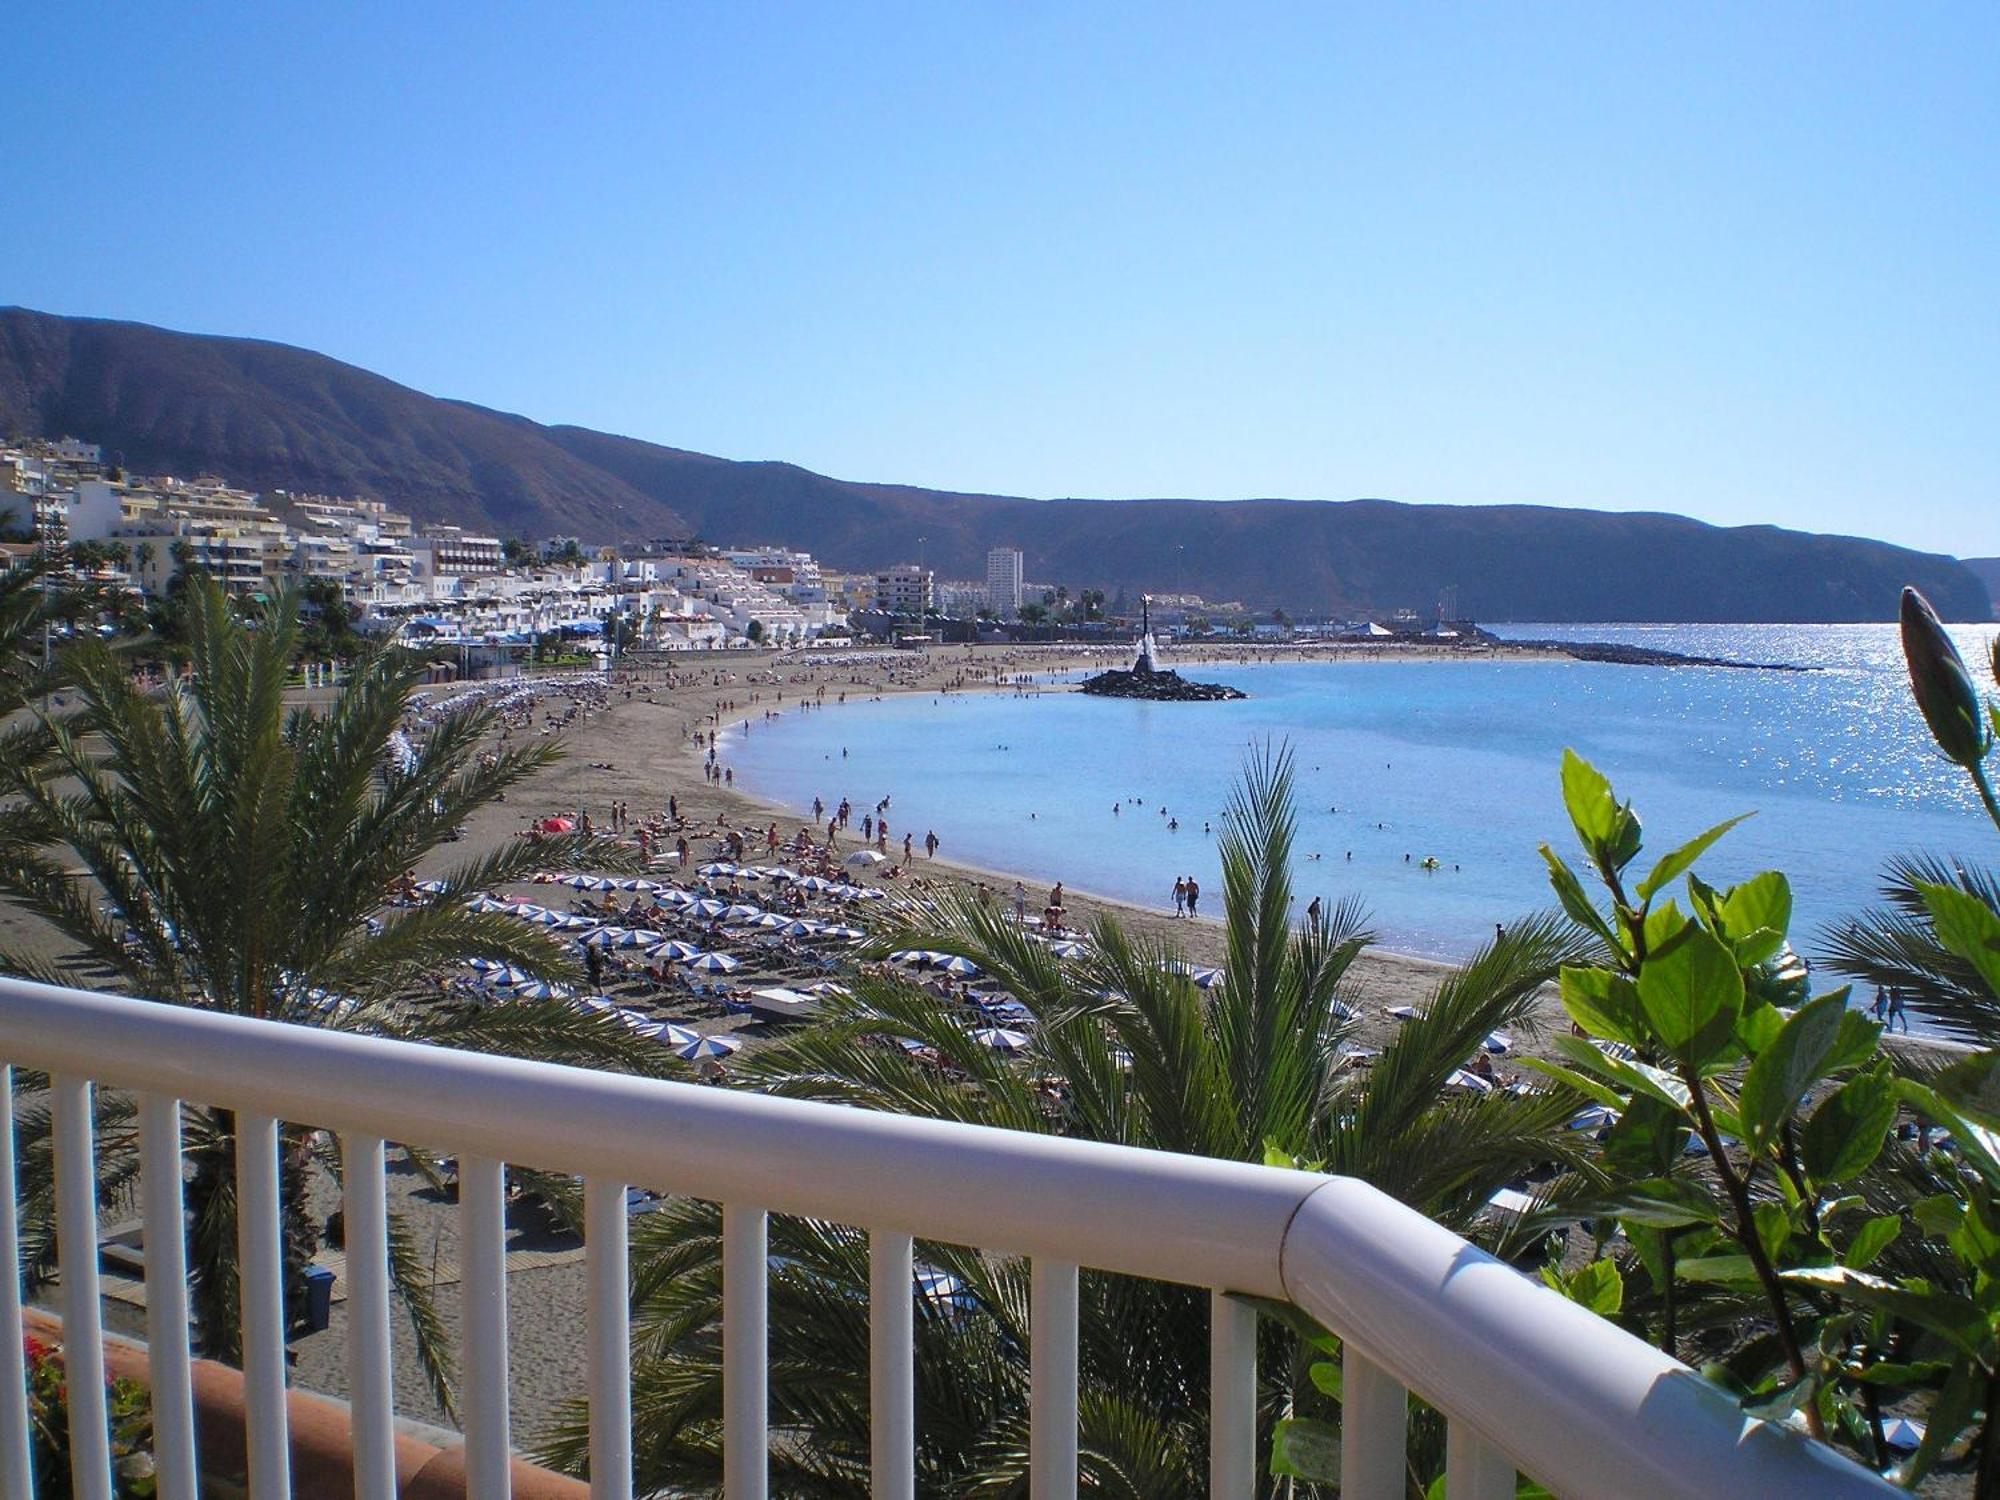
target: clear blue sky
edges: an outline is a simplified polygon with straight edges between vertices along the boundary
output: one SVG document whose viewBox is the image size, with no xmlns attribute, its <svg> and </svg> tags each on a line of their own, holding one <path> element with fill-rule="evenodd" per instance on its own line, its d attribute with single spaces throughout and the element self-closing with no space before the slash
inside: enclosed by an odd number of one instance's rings
<svg viewBox="0 0 2000 1500">
<path fill-rule="evenodd" d="M 2000 8 L 1965 4 L 1483 5 L 691 4 L 19 5 L 9 13 L 0 120 L 0 302 L 282 340 L 322 350 L 428 391 L 740 458 L 786 458 L 835 475 L 1039 495 L 1250 495 L 1592 505 L 1869 534 L 1961 555 L 2000 554 Z"/>
</svg>

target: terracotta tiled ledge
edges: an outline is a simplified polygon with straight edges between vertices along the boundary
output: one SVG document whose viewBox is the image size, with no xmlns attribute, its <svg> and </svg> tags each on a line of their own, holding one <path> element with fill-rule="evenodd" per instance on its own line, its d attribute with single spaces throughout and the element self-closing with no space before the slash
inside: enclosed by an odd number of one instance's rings
<svg viewBox="0 0 2000 1500">
<path fill-rule="evenodd" d="M 350 1445 L 350 1412 L 346 1402 L 296 1389 L 287 1393 L 294 1500 L 351 1500 L 354 1490 Z M 204 1491 L 243 1493 L 246 1475 L 246 1434 L 242 1373 L 213 1361 L 197 1360 L 192 1365 L 197 1441 Z M 462 1444 L 432 1442 L 404 1431 L 396 1437 L 397 1486 L 402 1500 L 464 1500 L 468 1493 Z M 512 1470 L 512 1492 L 517 1500 L 588 1500 L 589 1486 L 516 1459 Z M 106 1374 L 150 1385 L 145 1345 L 114 1337 L 105 1338 Z M 62 1342 L 62 1321 L 44 1311 L 24 1310 L 24 1324 L 31 1335 L 51 1344 Z"/>
</svg>

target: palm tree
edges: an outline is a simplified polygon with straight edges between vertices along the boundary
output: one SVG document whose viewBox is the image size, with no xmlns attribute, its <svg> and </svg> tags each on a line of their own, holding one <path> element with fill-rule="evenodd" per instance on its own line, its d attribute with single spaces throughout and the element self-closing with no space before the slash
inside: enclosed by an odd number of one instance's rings
<svg viewBox="0 0 2000 1500">
<path fill-rule="evenodd" d="M 1347 1054 L 1352 964 L 1370 938 L 1358 909 L 1346 904 L 1296 929 L 1291 919 L 1291 771 L 1285 754 L 1252 759 L 1222 826 L 1226 952 L 1220 985 L 1205 994 L 1182 971 L 1179 952 L 1099 917 L 1087 959 L 1067 965 L 993 906 L 963 895 L 905 911 L 906 927 L 881 947 L 917 945 L 969 957 L 1035 1017 L 1026 1058 L 1014 1062 L 974 1041 L 964 1020 L 931 994 L 886 973 L 860 979 L 809 1031 L 751 1061 L 742 1074 L 770 1092 L 1014 1129 L 1250 1161 L 1278 1156 L 1361 1177 L 1463 1231 L 1497 1189 L 1540 1163 L 1572 1160 L 1561 1126 L 1574 1106 L 1558 1096 L 1448 1095 L 1444 1084 L 1495 1028 L 1524 1022 L 1537 991 L 1582 945 L 1560 921 L 1522 920 L 1444 980 L 1368 1069 Z M 1081 1280 L 1081 1452 L 1086 1482 L 1099 1494 L 1175 1496 L 1203 1491 L 1208 1365 L 1206 1296 L 1194 1290 L 1087 1272 Z M 867 1493 L 867 1247 L 854 1230 L 792 1219 L 771 1223 L 772 1422 L 805 1436 L 773 1450 L 774 1492 L 829 1497 Z M 924 1245 L 919 1255 L 959 1283 L 955 1292 L 918 1298 L 919 1488 L 926 1493 L 1022 1493 L 1026 1480 L 1028 1269 L 953 1246 Z M 634 1232 L 635 1443 L 649 1485 L 712 1494 L 720 1468 L 719 1214 L 711 1204 L 679 1204 Z M 1274 1306 L 1261 1334 L 1265 1423 L 1327 1403 L 1306 1378 L 1302 1333 Z M 547 1446 L 551 1461 L 581 1466 L 586 1440 L 579 1410 Z M 899 1046 L 898 1037 L 920 1042 L 948 1064 L 944 1069 Z"/>
<path fill-rule="evenodd" d="M 88 982 L 156 1001 L 260 1018 L 629 1071 L 664 1072 L 663 1049 L 636 1046 L 625 1027 L 557 1000 L 485 1006 L 448 1000 L 436 978 L 470 956 L 487 955 L 551 980 L 574 980 L 575 958 L 538 928 L 467 908 L 467 899 L 548 863 L 629 864 L 631 856 L 580 837 L 469 854 L 442 872 L 443 892 L 426 906 L 382 911 L 389 890 L 478 810 L 557 758 L 552 744 L 488 751 L 491 711 L 475 707 L 441 717 L 416 743 L 400 734 L 422 667 L 388 652 L 363 658 L 324 712 L 287 711 L 283 696 L 299 633 L 297 600 L 287 591 L 244 625 L 214 582 L 195 579 L 184 595 L 192 676 L 148 696 L 104 644 L 86 638 L 63 655 L 80 706 L 66 720 L 39 719 L 47 758 L 13 779 L 19 837 L 0 863 L 0 893 L 53 928 L 76 949 L 62 962 L 0 949 L 0 970 L 52 982 Z M 238 1355 L 232 1114 L 191 1107 L 184 1112 L 191 1230 L 189 1262 L 198 1338 L 206 1353 L 225 1359 Z M 53 1183 L 41 1079 L 21 1078 L 25 1272 L 39 1278 L 53 1269 Z M 392 1228 L 392 1268 L 440 1401 L 448 1401 L 450 1362 L 412 1240 L 400 1220 Z M 307 1188 L 339 1165 L 303 1126 L 285 1127 L 288 1260 L 296 1294 L 313 1238 L 304 1219 Z M 133 1101 L 99 1091 L 99 1191 L 113 1201 L 129 1197 L 138 1170 Z"/>
</svg>

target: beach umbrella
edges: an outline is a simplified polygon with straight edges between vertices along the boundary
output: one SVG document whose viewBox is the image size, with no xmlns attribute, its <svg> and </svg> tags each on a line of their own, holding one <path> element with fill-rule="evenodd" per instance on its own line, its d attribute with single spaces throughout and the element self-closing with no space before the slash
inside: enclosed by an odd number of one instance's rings
<svg viewBox="0 0 2000 1500">
<path fill-rule="evenodd" d="M 1338 1050 L 1342 1056 L 1355 1060 L 1371 1060 L 1380 1056 L 1380 1049 L 1352 1044 L 1342 1044 Z"/>
<path fill-rule="evenodd" d="M 512 910 L 509 904 L 482 895 L 467 903 L 469 911 L 479 914 L 504 913 Z"/>
<path fill-rule="evenodd" d="M 723 920 L 750 922 L 764 915 L 762 908 L 746 903 L 736 903 L 727 906 L 721 914 Z"/>
<path fill-rule="evenodd" d="M 565 930 L 578 931 L 591 930 L 603 924 L 600 918 L 579 914 L 562 915 L 560 924 Z"/>
<path fill-rule="evenodd" d="M 505 967 L 501 961 L 483 957 L 476 957 L 466 960 L 467 966 L 482 974 Z"/>
<path fill-rule="evenodd" d="M 559 879 L 558 883 L 580 890 L 596 888 L 596 879 L 592 876 L 580 873 L 575 873 Z"/>
<path fill-rule="evenodd" d="M 826 931 L 822 924 L 804 919 L 792 919 L 778 929 L 781 936 L 799 938 L 821 935 Z"/>
<path fill-rule="evenodd" d="M 1595 1104 L 1584 1107 L 1567 1121 L 1567 1129 L 1593 1132 L 1607 1128 L 1616 1122 L 1619 1117 L 1618 1111 L 1602 1104 Z"/>
<path fill-rule="evenodd" d="M 868 888 L 854 888 L 854 899 L 879 901 L 887 899 L 888 893 L 880 889 Z"/>
<path fill-rule="evenodd" d="M 515 967 L 504 965 L 487 971 L 481 983 L 489 988 L 507 988 L 535 983 L 534 976 Z"/>
<path fill-rule="evenodd" d="M 829 891 L 837 889 L 837 883 L 816 875 L 811 875 L 805 877 L 797 882 L 800 889 L 816 893 Z"/>
<path fill-rule="evenodd" d="M 618 939 L 624 935 L 625 929 L 613 926 L 604 926 L 596 928 L 576 939 L 580 945 L 589 948 L 608 948 L 616 945 Z"/>
<path fill-rule="evenodd" d="M 865 868 L 887 862 L 886 856 L 876 851 L 863 849 L 848 856 L 843 863 L 849 868 Z"/>
<path fill-rule="evenodd" d="M 649 929 L 627 929 L 615 944 L 617 948 L 626 949 L 654 948 L 665 941 L 664 935 L 654 932 Z"/>
<path fill-rule="evenodd" d="M 1495 1090 L 1495 1083 L 1463 1069 L 1452 1071 L 1446 1080 L 1443 1087 L 1481 1094 L 1490 1094 Z"/>
<path fill-rule="evenodd" d="M 867 936 L 863 930 L 847 926 L 834 925 L 822 927 L 821 932 L 822 936 L 844 940 L 856 940 Z"/>
<path fill-rule="evenodd" d="M 565 817 L 551 817 L 541 821 L 539 827 L 542 832 L 554 834 L 571 832 L 575 830 L 576 825 L 573 819 Z"/>
<path fill-rule="evenodd" d="M 1899 1452 L 1913 1452 L 1922 1444 L 1926 1431 L 1925 1424 L 1906 1418 L 1900 1417 L 1886 1420 L 1883 1424 L 1882 1431 L 1884 1446 Z"/>
<path fill-rule="evenodd" d="M 724 953 L 710 951 L 702 953 L 686 961 L 686 966 L 699 972 L 720 973 L 732 972 L 741 966 L 741 961 Z"/>
<path fill-rule="evenodd" d="M 417 883 L 414 888 L 419 893 L 433 896 L 441 894 L 448 888 L 444 881 L 432 879 Z"/>
<path fill-rule="evenodd" d="M 1497 1055 L 1503 1055 L 1511 1051 L 1511 1039 L 1503 1033 L 1497 1032 L 1488 1035 L 1482 1044 L 1486 1052 Z"/>
<path fill-rule="evenodd" d="M 680 962 L 699 957 L 703 951 L 698 945 L 679 939 L 665 941 L 658 950 L 658 954 L 670 961 Z"/>
<path fill-rule="evenodd" d="M 675 1049 L 677 1056 L 690 1061 L 727 1057 L 741 1050 L 742 1044 L 733 1038 L 725 1036 L 698 1036 L 692 1041 Z"/>
<path fill-rule="evenodd" d="M 1087 944 L 1073 940 L 1056 940 L 1047 945 L 1050 952 L 1060 959 L 1072 959 L 1086 956 L 1090 950 Z"/>
<path fill-rule="evenodd" d="M 661 905 L 674 908 L 685 908 L 692 905 L 699 899 L 691 893 L 677 887 L 663 886 L 656 889 L 656 901 Z"/>
<path fill-rule="evenodd" d="M 625 878 L 606 882 L 620 891 L 652 893 L 658 889 L 656 882 L 640 878 Z"/>
<path fill-rule="evenodd" d="M 748 924 L 753 927 L 768 930 L 785 928 L 792 925 L 791 920 L 781 914 L 770 912 L 763 912 Z"/>
<path fill-rule="evenodd" d="M 1396 1006 L 1386 1008 L 1385 1014 L 1400 1022 L 1406 1022 L 1415 1018 L 1418 1013 L 1414 1006 Z"/>
<path fill-rule="evenodd" d="M 1001 1028 L 979 1028 L 972 1032 L 973 1040 L 996 1051 L 1011 1052 L 1023 1050 L 1030 1044 L 1030 1037 L 1019 1031 Z"/>
<path fill-rule="evenodd" d="M 765 877 L 776 882 L 797 882 L 800 878 L 798 873 L 787 867 L 779 866 L 766 869 L 762 872 Z"/>
<path fill-rule="evenodd" d="M 739 866 L 725 861 L 717 861 L 698 866 L 698 873 L 705 877 L 727 877 L 739 874 Z"/>
<path fill-rule="evenodd" d="M 697 915 L 706 918 L 721 917 L 729 908 L 729 903 L 713 898 L 704 898 L 696 901 L 689 909 Z"/>
<path fill-rule="evenodd" d="M 889 962 L 921 967 L 930 961 L 931 955 L 925 950 L 899 950 L 888 954 Z"/>
<path fill-rule="evenodd" d="M 626 1014 L 615 999 L 602 993 L 579 997 L 578 1004 L 585 1009 L 595 1011 L 608 1011 L 622 1017 Z"/>
<path fill-rule="evenodd" d="M 573 993 L 568 987 L 543 981 L 531 981 L 512 987 L 512 998 L 532 1000 L 567 998 Z"/>
<path fill-rule="evenodd" d="M 961 1311 L 970 1310 L 974 1304 L 960 1279 L 939 1268 L 919 1263 L 913 1267 L 913 1278 L 918 1296 L 939 1306 Z"/>
<path fill-rule="evenodd" d="M 983 971 L 978 964 L 961 956 L 953 955 L 935 955 L 935 967 L 942 971 L 953 975 L 970 977 L 980 975 Z"/>
</svg>

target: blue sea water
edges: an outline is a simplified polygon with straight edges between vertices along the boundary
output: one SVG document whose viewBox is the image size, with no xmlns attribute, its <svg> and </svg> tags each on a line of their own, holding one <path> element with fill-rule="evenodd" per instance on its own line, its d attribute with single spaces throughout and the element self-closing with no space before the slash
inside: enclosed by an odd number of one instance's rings
<svg viewBox="0 0 2000 1500">
<path fill-rule="evenodd" d="M 1814 666 L 1810 673 L 1647 667 L 1561 661 L 1399 661 L 1202 666 L 1194 675 L 1242 687 L 1248 699 L 1224 704 L 1147 704 L 1054 693 L 1028 698 L 988 693 L 891 698 L 763 721 L 724 740 L 740 787 L 800 809 L 849 797 L 859 814 L 888 794 L 894 836 L 936 830 L 949 857 L 1167 909 L 1176 875 L 1195 874 L 1213 904 L 1220 882 L 1213 828 L 1246 755 L 1267 742 L 1289 747 L 1296 775 L 1298 899 L 1356 897 L 1387 947 L 1428 957 L 1463 957 L 1496 924 L 1550 902 L 1538 844 L 1573 849 L 1557 786 L 1560 752 L 1572 746 L 1603 769 L 1643 817 L 1652 857 L 1735 813 L 1755 812 L 1702 862 L 1712 883 L 1782 868 L 1796 889 L 1795 941 L 1810 952 L 1816 933 L 1871 904 L 1885 857 L 1919 848 L 1995 863 L 2000 842 L 1960 772 L 1937 756 L 1912 706 L 1894 626 L 1513 626 L 1509 637 L 1617 640 L 1728 659 Z M 1957 632 L 1969 662 L 1984 663 L 1994 626 Z"/>
</svg>

